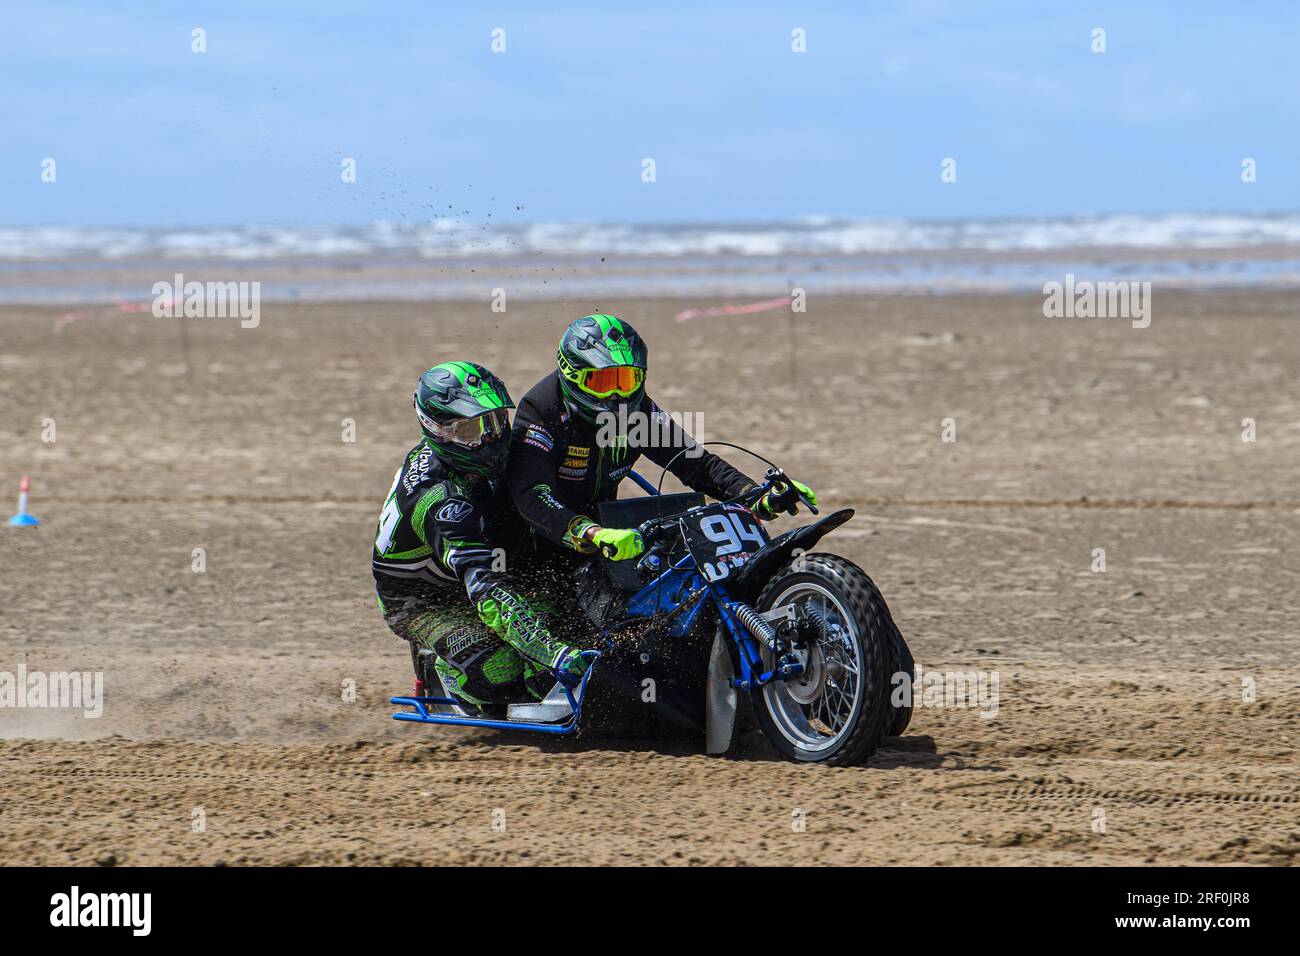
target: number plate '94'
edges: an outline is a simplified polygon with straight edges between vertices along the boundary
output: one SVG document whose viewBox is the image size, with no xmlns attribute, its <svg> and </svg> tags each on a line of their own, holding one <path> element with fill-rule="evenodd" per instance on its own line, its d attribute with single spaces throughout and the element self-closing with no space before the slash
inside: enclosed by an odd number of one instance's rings
<svg viewBox="0 0 1300 956">
<path fill-rule="evenodd" d="M 742 506 L 733 504 L 714 504 L 682 517 L 682 529 L 690 552 L 701 571 L 709 581 L 718 581 L 727 577 L 733 569 L 739 567 L 769 540 L 761 524 L 753 514 Z"/>
</svg>

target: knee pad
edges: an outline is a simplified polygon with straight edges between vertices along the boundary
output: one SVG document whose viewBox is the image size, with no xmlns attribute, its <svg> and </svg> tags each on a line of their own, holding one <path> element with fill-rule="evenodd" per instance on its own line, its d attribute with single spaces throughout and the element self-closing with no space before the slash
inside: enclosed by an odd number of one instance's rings
<svg viewBox="0 0 1300 956">
<path fill-rule="evenodd" d="M 473 698 L 477 702 L 495 702 L 518 698 L 524 674 L 524 662 L 517 652 L 485 627 L 458 627 L 441 635 L 434 643 L 434 651 L 438 656 L 439 672 L 446 683 L 450 676 L 455 682 L 455 687 L 448 686 L 448 690 Z"/>
</svg>

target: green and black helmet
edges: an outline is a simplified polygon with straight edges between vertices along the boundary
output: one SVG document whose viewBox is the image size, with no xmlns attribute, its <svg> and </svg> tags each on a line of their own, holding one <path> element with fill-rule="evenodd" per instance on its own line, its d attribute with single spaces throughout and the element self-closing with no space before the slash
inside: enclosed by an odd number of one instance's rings
<svg viewBox="0 0 1300 956">
<path fill-rule="evenodd" d="M 503 470 L 508 455 L 511 433 L 508 412 L 514 405 L 503 382 L 482 366 L 469 362 L 453 361 L 437 365 L 422 375 L 413 396 L 413 404 L 426 439 L 440 457 L 458 471 L 493 477 Z"/>
<path fill-rule="evenodd" d="M 567 406 L 573 414 L 593 424 L 602 413 L 616 413 L 621 405 L 635 407 L 643 395 L 647 366 L 648 350 L 643 340 L 631 326 L 611 314 L 593 314 L 578 319 L 567 328 L 562 338 L 557 355 L 561 389 Z"/>
</svg>

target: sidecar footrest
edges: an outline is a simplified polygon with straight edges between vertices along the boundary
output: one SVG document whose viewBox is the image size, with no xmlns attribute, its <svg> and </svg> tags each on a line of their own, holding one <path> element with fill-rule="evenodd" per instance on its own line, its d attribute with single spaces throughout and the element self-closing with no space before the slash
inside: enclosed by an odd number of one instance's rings
<svg viewBox="0 0 1300 956">
<path fill-rule="evenodd" d="M 508 719 L 544 722 L 548 723 L 563 720 L 572 716 L 575 710 L 571 705 L 571 697 L 566 694 L 562 685 L 557 682 L 548 694 L 540 702 L 510 704 L 507 709 Z"/>
<path fill-rule="evenodd" d="M 506 719 L 473 716 L 460 709 L 461 703 L 452 697 L 393 697 L 390 702 L 409 709 L 392 714 L 394 720 L 432 724 L 526 731 L 560 735 L 571 734 L 576 731 L 581 712 L 582 698 L 593 668 L 588 668 L 575 692 L 557 682 L 544 699 L 538 703 L 509 705 Z M 456 705 L 459 713 L 439 712 L 445 705 Z M 600 655 L 598 651 L 584 651 L 583 656 L 593 660 Z"/>
</svg>

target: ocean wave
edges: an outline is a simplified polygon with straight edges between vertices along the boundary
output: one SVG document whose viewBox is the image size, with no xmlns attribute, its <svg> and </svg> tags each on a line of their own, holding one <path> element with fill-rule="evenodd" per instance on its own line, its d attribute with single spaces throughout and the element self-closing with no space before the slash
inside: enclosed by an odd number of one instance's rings
<svg viewBox="0 0 1300 956">
<path fill-rule="evenodd" d="M 1252 214 L 1164 214 L 1054 218 L 939 220 L 809 218 L 772 222 L 662 224 L 542 222 L 510 225 L 443 219 L 412 225 L 384 221 L 360 226 L 265 226 L 170 228 L 79 226 L 0 226 L 0 262 L 166 260 L 213 259 L 239 261 L 381 257 L 429 259 L 520 256 L 729 257 L 766 257 L 800 255 L 841 256 L 959 251 L 1004 253 L 1100 248 L 1151 250 L 1245 248 L 1269 244 L 1300 245 L 1300 213 Z"/>
</svg>

